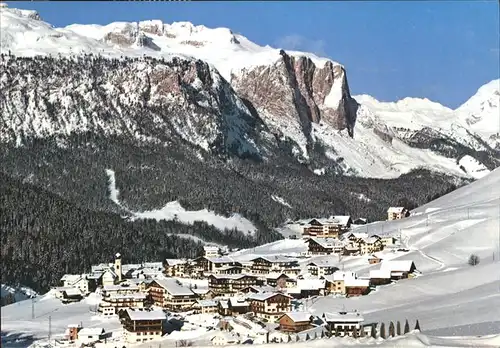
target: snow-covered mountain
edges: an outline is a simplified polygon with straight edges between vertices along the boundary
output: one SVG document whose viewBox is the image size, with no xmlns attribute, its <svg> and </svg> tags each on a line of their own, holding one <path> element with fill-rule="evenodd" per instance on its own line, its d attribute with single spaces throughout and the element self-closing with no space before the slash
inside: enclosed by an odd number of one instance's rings
<svg viewBox="0 0 500 348">
<path fill-rule="evenodd" d="M 166 129 L 165 119 L 153 117 L 137 128 L 137 120 L 127 120 L 118 108 L 109 111 L 113 117 L 103 121 L 103 115 L 77 115 L 78 106 L 61 90 L 72 85 L 93 110 L 102 109 L 102 98 L 114 105 L 119 98 L 124 102 L 123 109 L 139 102 L 144 91 L 148 98 L 141 101 L 144 105 L 155 107 L 174 101 L 175 107 L 169 114 L 186 109 L 169 122 L 175 135 L 192 144 L 211 151 L 263 156 L 274 147 L 287 148 L 293 156 L 319 174 L 331 171 L 367 177 L 394 177 L 418 167 L 477 177 L 477 167 L 485 166 L 484 174 L 498 165 L 499 153 L 491 148 L 498 146 L 498 121 L 493 116 L 498 110 L 498 79 L 481 88 L 477 94 L 456 111 L 426 100 L 408 98 L 396 103 L 381 103 L 368 96 L 351 97 L 345 68 L 338 63 L 307 53 L 260 46 L 226 28 L 213 29 L 184 22 L 168 24 L 158 20 L 126 23 L 118 22 L 103 26 L 74 24 L 63 28 L 56 28 L 44 22 L 35 11 L 11 9 L 4 6 L 1 10 L 0 39 L 3 54 L 9 52 L 15 56 L 52 55 L 56 59 L 71 56 L 74 63 L 84 53 L 119 59 L 103 76 L 93 80 L 87 74 L 75 80 L 68 71 L 74 67 L 65 59 L 56 80 L 48 80 L 52 91 L 39 87 L 36 94 L 15 102 L 11 101 L 12 94 L 23 95 L 23 89 L 32 90 L 28 80 L 42 81 L 35 71 L 30 75 L 14 69 L 24 67 L 14 57 L 4 58 L 1 64 L 12 70 L 1 78 L 2 89 L 12 91 L 8 98 L 2 98 L 4 112 L 0 119 L 5 128 L 2 139 L 22 143 L 22 137 L 37 136 L 95 129 L 96 124 L 107 125 L 108 131 L 134 134 L 142 140 L 165 141 L 151 131 L 143 132 L 147 122 L 153 128 Z M 51 108 L 44 100 L 63 108 L 68 114 L 50 118 L 45 111 Z M 90 98 L 96 89 L 103 89 L 106 95 L 99 100 Z M 471 161 L 461 161 L 465 155 L 472 157 L 478 165 L 466 166 Z M 143 56 L 161 59 L 155 64 Z M 212 120 L 207 125 L 196 127 L 207 119 Z M 223 152 L 219 149 L 221 141 L 225 147 Z"/>
</svg>

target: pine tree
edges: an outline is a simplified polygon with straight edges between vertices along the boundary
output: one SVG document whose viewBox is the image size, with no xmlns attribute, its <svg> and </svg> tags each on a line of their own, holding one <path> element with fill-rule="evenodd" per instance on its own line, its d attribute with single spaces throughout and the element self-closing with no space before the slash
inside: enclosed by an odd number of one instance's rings
<svg viewBox="0 0 500 348">
<path fill-rule="evenodd" d="M 406 334 L 410 332 L 410 329 L 408 319 L 406 319 L 404 329 L 404 334 Z"/>
<path fill-rule="evenodd" d="M 421 331 L 420 326 L 418 319 L 417 319 L 415 327 L 414 331 L 415 330 Z"/>
<path fill-rule="evenodd" d="M 375 339 L 377 338 L 377 335 L 376 324 L 375 324 L 371 326 L 371 337 Z"/>
<path fill-rule="evenodd" d="M 394 323 L 391 321 L 389 325 L 389 336 L 394 337 L 395 335 L 395 330 Z"/>
<path fill-rule="evenodd" d="M 400 321 L 397 321 L 396 328 L 397 337 L 398 336 L 402 335 L 401 334 L 401 326 Z"/>
<path fill-rule="evenodd" d="M 382 323 L 380 329 L 380 337 L 384 339 L 386 338 L 386 336 L 385 323 Z"/>
<path fill-rule="evenodd" d="M 340 337 L 340 328 L 337 326 L 335 330 L 335 335 L 336 337 Z"/>
<path fill-rule="evenodd" d="M 309 334 L 306 334 L 305 340 L 308 341 L 310 340 L 310 338 Z"/>
<path fill-rule="evenodd" d="M 355 327 L 354 327 L 352 335 L 353 335 L 353 338 L 358 338 L 358 329 Z"/>
</svg>

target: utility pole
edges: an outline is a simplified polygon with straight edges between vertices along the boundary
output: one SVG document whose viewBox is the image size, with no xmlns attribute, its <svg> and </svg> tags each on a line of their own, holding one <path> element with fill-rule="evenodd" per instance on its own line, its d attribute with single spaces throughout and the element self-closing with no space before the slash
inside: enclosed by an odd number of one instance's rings
<svg viewBox="0 0 500 348">
<path fill-rule="evenodd" d="M 49 327 L 48 336 L 49 344 L 50 346 L 51 334 L 51 316 L 48 317 L 49 321 Z"/>
</svg>

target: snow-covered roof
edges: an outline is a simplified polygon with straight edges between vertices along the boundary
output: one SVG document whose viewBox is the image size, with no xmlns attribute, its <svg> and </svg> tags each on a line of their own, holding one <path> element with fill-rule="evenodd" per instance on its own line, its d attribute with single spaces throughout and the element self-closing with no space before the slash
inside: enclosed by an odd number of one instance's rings
<svg viewBox="0 0 500 348">
<path fill-rule="evenodd" d="M 298 278 L 296 287 L 299 289 L 304 290 L 311 290 L 324 289 L 326 285 L 326 281 L 323 279 L 311 278 L 313 279 L 299 279 Z"/>
<path fill-rule="evenodd" d="M 211 340 L 214 340 L 216 338 L 222 338 L 228 342 L 228 343 L 235 342 L 239 342 L 239 336 L 235 333 L 234 332 L 220 331 L 211 338 Z"/>
<path fill-rule="evenodd" d="M 272 272 L 265 275 L 266 280 L 267 279 L 270 279 L 275 280 L 283 276 L 287 278 L 289 277 L 286 274 L 278 272 Z"/>
<path fill-rule="evenodd" d="M 65 274 L 61 279 L 61 281 L 67 282 L 74 283 L 81 279 L 82 277 L 82 275 L 76 274 Z"/>
<path fill-rule="evenodd" d="M 207 261 L 208 260 L 213 263 L 219 264 L 228 263 L 233 263 L 238 262 L 233 259 L 229 257 L 225 256 L 221 256 L 223 257 L 207 257 Z"/>
<path fill-rule="evenodd" d="M 132 300 L 142 300 L 146 299 L 146 294 L 142 293 L 122 294 L 116 294 L 114 293 L 109 295 L 109 299 L 122 299 L 127 300 L 125 299 Z"/>
<path fill-rule="evenodd" d="M 333 223 L 342 225 L 347 226 L 351 217 L 352 216 L 333 216 L 329 218 L 333 221 Z"/>
<path fill-rule="evenodd" d="M 356 279 L 358 275 L 354 272 L 342 271 L 337 271 L 330 275 L 324 276 L 323 277 L 324 279 L 330 282 L 335 281 L 345 281 L 348 279 Z"/>
<path fill-rule="evenodd" d="M 362 242 L 366 243 L 367 244 L 373 244 L 378 241 L 380 240 L 380 238 L 372 236 L 371 237 L 365 238 L 360 238 L 359 241 Z"/>
<path fill-rule="evenodd" d="M 210 300 L 206 299 L 208 300 L 197 300 L 195 304 L 193 304 L 193 306 L 206 307 L 212 307 L 217 306 L 217 301 L 213 300 Z"/>
<path fill-rule="evenodd" d="M 180 264 L 184 264 L 188 262 L 186 260 L 178 259 L 166 259 L 165 262 L 170 266 L 174 266 Z"/>
<path fill-rule="evenodd" d="M 278 293 L 252 293 L 247 296 L 247 298 L 251 300 L 264 301 L 275 296 L 280 295 L 287 297 L 289 297 L 289 296 L 284 294 Z"/>
<path fill-rule="evenodd" d="M 397 272 L 395 271 L 404 272 L 408 272 L 410 271 L 413 264 L 413 260 L 389 260 L 385 261 L 382 261 L 380 265 L 380 270 L 384 269 L 389 270 L 392 272 Z"/>
<path fill-rule="evenodd" d="M 82 292 L 77 288 L 68 288 L 63 290 L 66 294 L 67 296 L 71 296 L 82 295 Z"/>
<path fill-rule="evenodd" d="M 139 286 L 138 286 L 134 284 L 126 284 L 128 285 L 122 284 L 118 284 L 116 285 L 107 285 L 103 286 L 103 290 L 106 291 L 118 291 L 122 290 L 135 291 L 139 291 Z"/>
<path fill-rule="evenodd" d="M 155 282 L 163 288 L 169 293 L 172 295 L 179 296 L 185 296 L 194 295 L 193 291 L 190 289 L 178 284 L 176 280 L 168 278 L 164 278 L 166 279 L 155 279 L 154 282 Z"/>
<path fill-rule="evenodd" d="M 389 213 L 394 213 L 399 214 L 397 213 L 402 213 L 405 209 L 404 207 L 389 207 L 387 211 Z"/>
<path fill-rule="evenodd" d="M 126 310 L 126 312 L 131 320 L 163 320 L 167 319 L 167 317 L 165 313 L 161 310 L 136 309 L 132 309 L 130 308 Z"/>
<path fill-rule="evenodd" d="M 312 314 L 308 312 L 288 312 L 283 314 L 286 315 L 296 323 L 299 322 L 309 322 L 311 318 Z"/>
<path fill-rule="evenodd" d="M 348 278 L 344 280 L 344 285 L 347 287 L 369 287 L 370 280 L 369 279 L 353 278 Z"/>
<path fill-rule="evenodd" d="M 228 303 L 229 303 L 231 307 L 244 307 L 249 306 L 249 304 L 244 297 L 232 297 L 228 299 Z"/>
<path fill-rule="evenodd" d="M 321 260 L 313 261 L 307 264 L 307 266 L 311 266 L 312 265 L 321 268 L 332 267 L 336 267 L 336 265 L 333 260 L 323 260 L 325 259 Z"/>
<path fill-rule="evenodd" d="M 329 313 L 325 312 L 323 316 L 324 316 L 325 321 L 330 322 L 355 322 L 360 323 L 364 321 L 364 319 L 362 315 L 358 312 L 343 312 Z"/>
<path fill-rule="evenodd" d="M 190 290 L 196 294 L 201 295 L 207 294 L 210 290 L 211 289 L 205 288 L 197 288 L 195 289 L 193 288 Z"/>
<path fill-rule="evenodd" d="M 228 301 L 226 300 L 223 300 L 219 301 L 219 303 L 223 309 L 228 309 L 229 307 Z"/>
<path fill-rule="evenodd" d="M 103 328 L 82 328 L 78 333 L 79 336 L 98 336 L 103 334 L 104 332 L 105 334 L 105 329 Z"/>
<path fill-rule="evenodd" d="M 250 260 L 253 261 L 258 259 L 261 258 L 270 262 L 271 263 L 293 263 L 298 262 L 298 260 L 294 258 L 290 258 L 285 256 L 278 255 L 275 255 L 271 256 L 259 256 L 252 259 Z"/>
<path fill-rule="evenodd" d="M 324 238 L 317 237 L 313 237 L 308 239 L 308 240 L 312 240 L 320 245 L 324 248 L 328 248 L 343 247 L 345 243 L 335 238 L 328 238 L 330 237 Z"/>
<path fill-rule="evenodd" d="M 254 275 L 241 273 L 242 274 L 211 274 L 210 276 L 215 278 L 218 279 L 226 279 L 235 280 L 240 279 L 244 277 L 251 277 L 255 278 L 255 276 Z"/>
</svg>

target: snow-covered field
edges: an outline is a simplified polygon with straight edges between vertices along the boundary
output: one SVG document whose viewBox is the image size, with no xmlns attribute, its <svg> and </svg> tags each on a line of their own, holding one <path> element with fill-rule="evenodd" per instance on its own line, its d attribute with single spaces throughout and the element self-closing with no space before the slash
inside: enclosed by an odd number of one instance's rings
<svg viewBox="0 0 500 348">
<path fill-rule="evenodd" d="M 134 219 L 177 220 L 184 223 L 191 224 L 196 221 L 203 221 L 221 230 L 228 229 L 236 229 L 248 234 L 254 234 L 257 230 L 253 223 L 239 214 L 235 213 L 229 217 L 222 216 L 206 209 L 195 211 L 190 211 L 186 210 L 176 201 L 165 203 L 165 206 L 159 209 L 140 212 L 131 212 Z M 115 172 L 107 168 L 109 197 L 117 205 L 122 206 L 119 200 L 119 191 L 116 184 Z M 202 239 L 189 235 L 178 235 L 198 241 Z"/>
<path fill-rule="evenodd" d="M 486 150 L 485 143 L 492 147 L 500 146 L 500 127 L 498 115 L 500 104 L 500 79 L 495 79 L 479 88 L 477 93 L 459 108 L 453 110 L 427 99 L 406 98 L 396 102 L 382 102 L 366 95 L 354 96 L 361 106 L 358 110 L 353 139 L 344 131 L 340 132 L 324 121 L 313 125 L 312 137 L 325 146 L 326 155 L 332 159 L 338 160 L 346 173 L 366 177 L 391 178 L 419 167 L 424 167 L 457 175 L 467 175 L 477 179 L 488 172 L 483 163 L 465 156 L 456 159 L 445 157 L 430 150 L 411 147 L 401 140 L 412 136 L 412 132 L 427 129 L 443 134 L 478 151 Z M 3 49 L 19 56 L 50 55 L 55 56 L 59 54 L 66 56 L 90 53 L 117 58 L 124 56 L 137 57 L 148 56 L 166 58 L 179 57 L 200 59 L 214 66 L 227 81 L 231 82 L 232 77 L 259 66 L 271 66 L 280 60 L 280 50 L 269 46 L 260 46 L 226 28 L 209 28 L 187 22 L 165 23 L 159 20 L 126 23 L 117 22 L 106 25 L 87 25 L 75 24 L 62 28 L 54 27 L 38 18 L 34 11 L 0 8 L 0 40 Z M 301 125 L 284 118 L 262 112 L 260 116 L 270 128 L 275 128 L 297 143 L 293 147 L 307 159 L 306 140 Z M 171 218 L 173 211 L 187 220 L 193 217 L 170 201 L 171 205 L 154 212 L 145 212 L 148 217 Z M 322 106 L 335 107 L 340 99 L 340 89 L 335 84 Z M 319 67 L 332 60 L 304 52 L 286 51 L 291 56 L 309 56 Z M 139 44 L 141 35 L 148 37 L 153 48 Z M 315 167 L 314 172 L 322 176 L 328 169 Z M 237 225 L 250 228 L 241 218 Z M 278 202 L 286 205 L 286 200 L 275 197 Z M 213 219 L 214 223 L 225 223 L 219 219 Z M 201 210 L 198 214 L 211 214 Z"/>
</svg>

